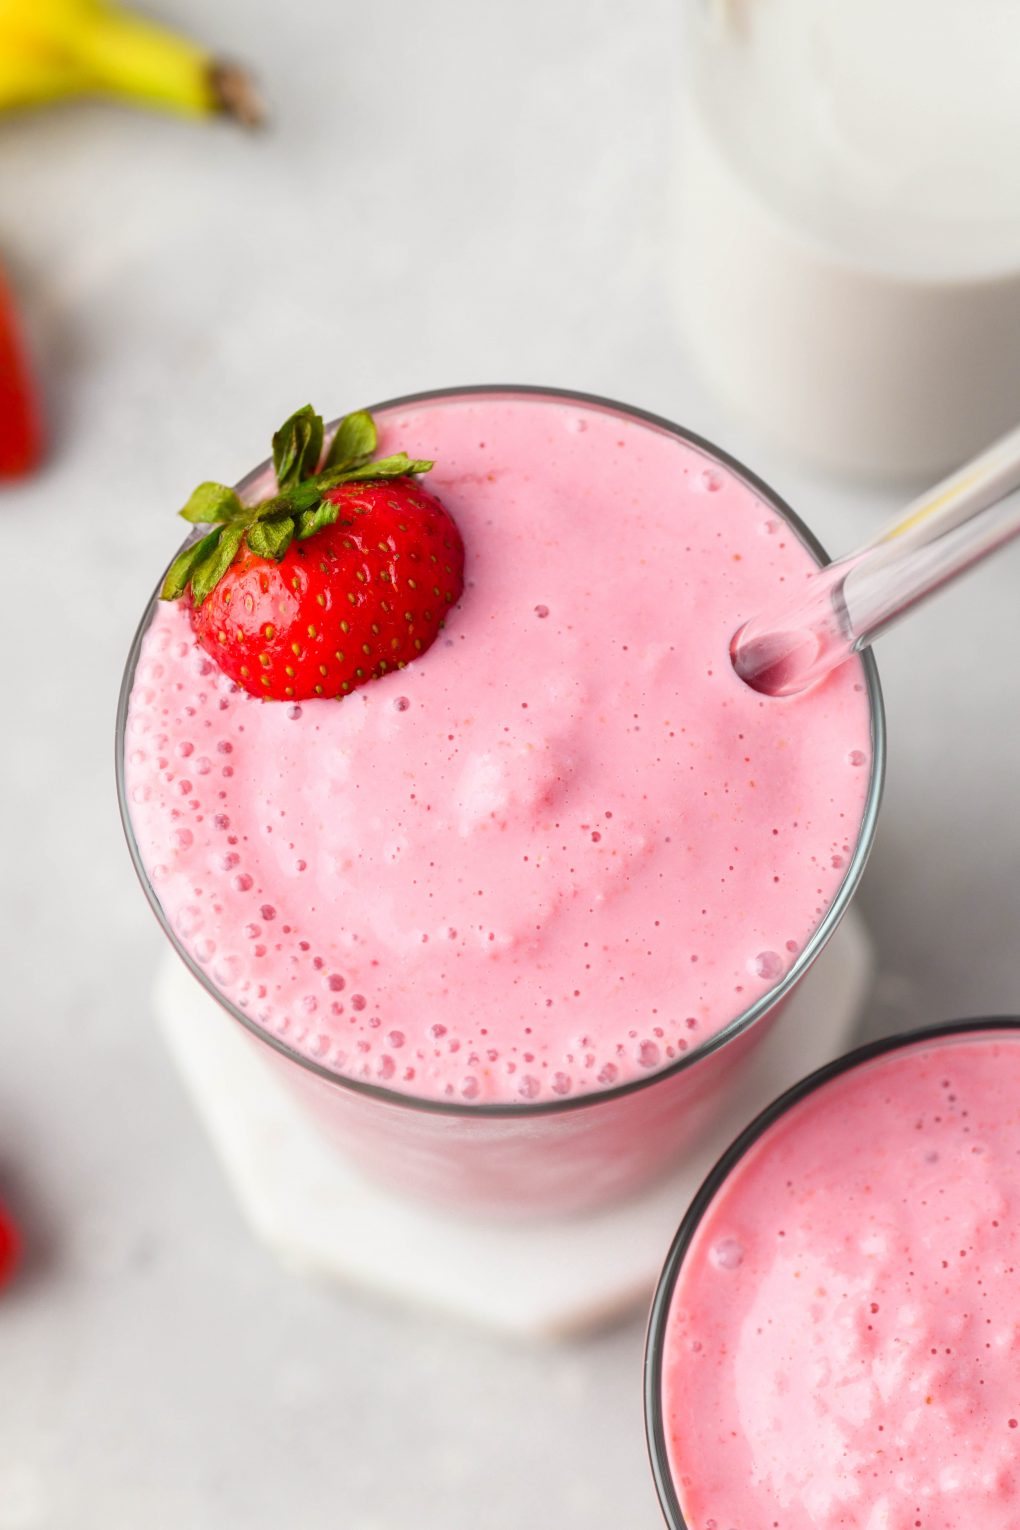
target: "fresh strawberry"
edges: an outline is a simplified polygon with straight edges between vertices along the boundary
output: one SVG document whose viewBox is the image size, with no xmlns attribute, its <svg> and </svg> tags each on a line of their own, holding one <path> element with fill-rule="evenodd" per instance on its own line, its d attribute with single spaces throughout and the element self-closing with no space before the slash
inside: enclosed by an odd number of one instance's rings
<svg viewBox="0 0 1020 1530">
<path fill-rule="evenodd" d="M 42 453 L 42 431 L 35 395 L 27 369 L 11 297 L 0 274 L 0 478 L 22 476 L 36 466 Z"/>
<path fill-rule="evenodd" d="M 161 594 L 171 600 L 189 592 L 196 638 L 231 679 L 253 695 L 277 701 L 338 697 L 418 657 L 432 644 L 463 587 L 463 546 L 456 526 L 440 502 L 413 477 L 433 466 L 399 454 L 372 461 L 378 439 L 372 417 L 364 410 L 343 419 L 317 472 L 324 437 L 322 419 L 306 405 L 273 438 L 278 494 L 253 506 L 243 506 L 234 491 L 217 484 L 201 484 L 181 514 L 193 522 L 216 523 L 216 529 L 184 550 L 170 567 Z"/>
<path fill-rule="evenodd" d="M 16 1224 L 0 1203 L 0 1288 L 9 1281 L 13 1274 L 21 1254 L 21 1240 Z"/>
</svg>

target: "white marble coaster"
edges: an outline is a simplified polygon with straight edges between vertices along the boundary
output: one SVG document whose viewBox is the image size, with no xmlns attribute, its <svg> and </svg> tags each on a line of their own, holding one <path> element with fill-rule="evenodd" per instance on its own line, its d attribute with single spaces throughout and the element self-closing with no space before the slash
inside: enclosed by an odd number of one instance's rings
<svg viewBox="0 0 1020 1530">
<path fill-rule="evenodd" d="M 155 986 L 155 1006 L 172 1055 L 252 1230 L 290 1266 L 515 1334 L 534 1336 L 566 1335 L 607 1322 L 648 1299 L 678 1221 L 710 1166 L 752 1116 L 792 1082 L 848 1048 L 869 986 L 872 962 L 870 942 L 859 918 L 851 909 L 750 1064 L 730 1109 L 698 1151 L 642 1195 L 602 1213 L 508 1225 L 451 1215 L 402 1198 L 368 1181 L 309 1125 L 236 1026 L 170 951 L 164 956 Z"/>
</svg>

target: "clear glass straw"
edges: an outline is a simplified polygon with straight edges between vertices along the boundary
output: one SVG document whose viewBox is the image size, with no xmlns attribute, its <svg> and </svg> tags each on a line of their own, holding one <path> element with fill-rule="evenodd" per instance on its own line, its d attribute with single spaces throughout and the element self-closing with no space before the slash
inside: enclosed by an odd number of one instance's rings
<svg viewBox="0 0 1020 1530">
<path fill-rule="evenodd" d="M 1020 426 L 909 505 L 892 526 L 865 547 L 812 575 L 794 600 L 749 619 L 731 641 L 731 657 L 737 674 L 756 690 L 772 696 L 788 696 L 806 689 L 865 646 L 908 610 L 1020 533 Z"/>
</svg>

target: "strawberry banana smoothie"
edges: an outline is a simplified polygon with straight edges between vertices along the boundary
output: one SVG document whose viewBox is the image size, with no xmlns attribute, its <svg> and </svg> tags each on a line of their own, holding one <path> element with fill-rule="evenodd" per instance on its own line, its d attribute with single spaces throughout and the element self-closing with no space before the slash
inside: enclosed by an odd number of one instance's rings
<svg viewBox="0 0 1020 1530">
<path fill-rule="evenodd" d="M 661 1362 L 662 1440 L 672 1484 L 663 1494 L 672 1524 L 694 1530 L 974 1530 L 1014 1530 L 1020 1520 L 1020 1374 L 1017 1367 L 1017 1271 L 1020 1267 L 1017 1164 L 1020 1157 L 1020 1024 L 903 1042 L 811 1088 L 765 1128 L 721 1182 L 683 1249 L 665 1325 Z"/>
<path fill-rule="evenodd" d="M 658 422 L 564 396 L 492 392 L 423 399 L 378 411 L 379 452 L 409 452 L 420 475 L 349 491 L 407 494 L 440 522 L 425 590 L 405 579 L 432 610 L 397 613 L 436 620 L 427 644 L 403 654 L 372 535 L 339 576 L 344 519 L 290 549 L 327 550 L 281 645 L 273 608 L 258 605 L 263 531 L 200 606 L 193 591 L 156 607 L 143 638 L 131 691 L 125 740 L 125 800 L 141 863 L 175 939 L 227 1003 L 293 1054 L 342 1079 L 461 1108 L 552 1105 L 654 1078 L 726 1028 L 794 970 L 849 872 L 873 792 L 873 701 L 863 666 L 854 660 L 808 695 L 775 702 L 752 693 L 732 674 L 727 643 L 741 620 L 816 568 L 814 556 L 758 488 Z M 458 532 L 465 552 L 463 594 L 453 551 Z M 376 663 L 389 640 L 400 668 Z"/>
</svg>

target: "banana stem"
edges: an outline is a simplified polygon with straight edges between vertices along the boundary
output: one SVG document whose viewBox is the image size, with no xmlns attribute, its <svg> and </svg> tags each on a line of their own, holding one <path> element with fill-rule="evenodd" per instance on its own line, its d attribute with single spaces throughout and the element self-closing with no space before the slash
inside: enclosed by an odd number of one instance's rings
<svg viewBox="0 0 1020 1530">
<path fill-rule="evenodd" d="M 216 112 L 225 112 L 250 127 L 261 121 L 263 113 L 254 85 L 243 71 L 213 59 L 204 48 L 152 22 L 115 6 L 95 11 L 77 33 L 75 52 L 81 63 L 90 71 L 98 89 L 196 117 Z"/>
</svg>

